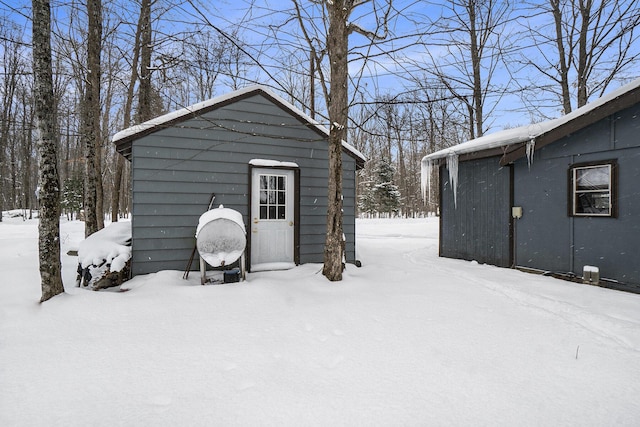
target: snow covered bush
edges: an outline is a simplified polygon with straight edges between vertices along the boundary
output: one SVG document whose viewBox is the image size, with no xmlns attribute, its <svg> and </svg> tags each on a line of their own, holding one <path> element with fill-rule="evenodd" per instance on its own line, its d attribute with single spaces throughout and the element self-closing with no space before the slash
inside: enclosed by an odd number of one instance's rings
<svg viewBox="0 0 640 427">
<path fill-rule="evenodd" d="M 90 288 L 94 290 L 103 289 L 120 285 L 129 278 L 131 251 L 131 222 L 116 222 L 93 234 L 80 243 L 78 250 L 78 275 L 76 281 L 77 286 Z"/>
</svg>

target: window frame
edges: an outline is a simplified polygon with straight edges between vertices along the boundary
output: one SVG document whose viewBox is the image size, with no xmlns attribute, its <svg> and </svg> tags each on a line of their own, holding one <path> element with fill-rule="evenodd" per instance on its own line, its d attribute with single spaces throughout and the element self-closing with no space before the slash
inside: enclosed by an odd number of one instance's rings
<svg viewBox="0 0 640 427">
<path fill-rule="evenodd" d="M 589 217 L 618 218 L 618 199 L 617 195 L 618 191 L 618 165 L 616 159 L 581 163 L 571 164 L 568 171 L 568 216 L 573 217 Z M 609 201 L 609 213 L 603 213 L 577 212 L 577 195 L 592 192 L 606 192 L 602 190 L 589 191 L 585 190 L 581 191 L 577 189 L 576 175 L 578 170 L 592 169 L 599 167 L 609 167 L 609 183 L 608 187 Z"/>
</svg>

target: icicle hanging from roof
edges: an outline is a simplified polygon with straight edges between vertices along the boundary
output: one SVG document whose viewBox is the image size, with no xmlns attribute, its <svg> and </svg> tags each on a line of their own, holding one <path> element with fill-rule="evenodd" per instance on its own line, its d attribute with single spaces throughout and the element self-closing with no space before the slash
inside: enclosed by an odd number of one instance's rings
<svg viewBox="0 0 640 427">
<path fill-rule="evenodd" d="M 526 153 L 528 164 L 529 169 L 533 163 L 535 148 L 535 138 L 531 138 L 526 144 Z"/>
<path fill-rule="evenodd" d="M 428 202 L 430 205 L 431 199 L 431 190 L 430 192 L 431 185 L 431 176 L 433 165 L 433 161 L 430 159 L 422 159 L 421 166 L 421 187 L 423 199 L 423 202 Z"/>
<path fill-rule="evenodd" d="M 454 153 L 450 153 L 447 158 L 447 167 L 449 175 L 449 181 L 452 188 L 454 199 L 454 207 L 457 208 L 457 193 L 458 171 L 458 155 Z"/>
</svg>

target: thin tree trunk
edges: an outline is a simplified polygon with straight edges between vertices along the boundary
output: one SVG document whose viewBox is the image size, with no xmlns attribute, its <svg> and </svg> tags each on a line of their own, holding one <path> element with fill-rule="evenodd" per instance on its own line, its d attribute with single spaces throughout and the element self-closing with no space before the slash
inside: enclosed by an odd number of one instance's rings
<svg viewBox="0 0 640 427">
<path fill-rule="evenodd" d="M 476 1 L 469 1 L 468 7 L 470 30 L 469 30 L 471 46 L 471 54 L 473 78 L 473 104 L 475 111 L 475 124 L 476 128 L 475 137 L 482 137 L 484 132 L 483 125 L 483 108 L 482 85 L 480 61 L 482 57 L 481 49 L 484 47 L 478 43 L 478 34 L 476 26 Z"/>
<path fill-rule="evenodd" d="M 559 57 L 559 64 L 560 68 L 559 72 L 562 101 L 562 104 L 565 115 L 572 111 L 571 100 L 571 95 L 569 89 L 569 68 L 564 44 L 562 12 L 560 8 L 560 0 L 550 0 L 550 4 L 555 25 L 556 41 Z"/>
<path fill-rule="evenodd" d="M 31 200 L 31 170 L 32 142 L 31 121 L 29 121 L 29 126 L 27 126 L 27 111 L 26 102 L 24 102 L 23 113 L 23 123 L 22 130 L 25 136 L 25 141 L 22 148 L 23 150 L 22 156 L 24 161 L 23 170 L 23 206 L 31 212 L 32 205 Z"/>
<path fill-rule="evenodd" d="M 315 49 L 311 46 L 310 59 L 310 117 L 315 120 L 315 66 L 316 56 Z"/>
<path fill-rule="evenodd" d="M 151 63 L 152 39 L 150 14 L 151 8 L 151 0 L 142 0 L 141 7 L 141 20 L 140 71 L 139 104 L 138 107 L 138 119 L 140 123 L 145 121 L 151 119 L 151 74 L 150 67 Z"/>
<path fill-rule="evenodd" d="M 60 205 L 59 182 L 56 151 L 58 143 L 54 128 L 52 107 L 53 103 L 53 94 L 50 29 L 50 8 L 48 0 L 32 0 L 33 21 L 32 28 L 35 109 L 38 135 L 37 144 L 40 157 L 39 178 L 40 217 L 39 228 L 39 267 L 41 279 L 42 296 L 40 301 L 44 302 L 57 295 L 64 292 L 61 274 L 59 218 L 60 214 Z"/>
<path fill-rule="evenodd" d="M 141 35 L 143 27 L 147 21 L 145 17 L 147 13 L 143 9 L 146 4 L 142 4 L 141 11 L 136 31 L 131 69 L 131 73 L 123 113 L 123 126 L 125 129 L 130 127 L 131 121 L 131 113 L 134 95 L 134 89 L 136 81 L 138 78 L 137 70 L 139 61 L 141 45 Z M 116 167 L 114 177 L 112 195 L 112 221 L 117 222 L 120 209 L 120 195 L 122 191 L 122 186 L 124 167 L 124 156 L 116 154 Z"/>
<path fill-rule="evenodd" d="M 583 106 L 587 103 L 588 99 L 587 82 L 588 78 L 587 71 L 587 43 L 588 45 L 587 35 L 591 19 L 591 12 L 593 3 L 592 0 L 580 0 L 579 4 L 581 20 L 581 25 L 579 34 L 578 47 L 577 83 L 577 107 L 579 108 Z"/>
<path fill-rule="evenodd" d="M 5 175 L 6 169 L 4 168 L 5 164 L 6 151 L 9 138 L 9 133 L 13 106 L 13 102 L 16 85 L 16 77 L 17 69 L 14 61 L 17 59 L 17 52 L 13 56 L 13 48 L 10 53 L 5 52 L 5 61 L 8 57 L 9 64 L 5 64 L 5 67 L 9 69 L 3 80 L 4 86 L 2 91 L 3 95 L 3 103 L 0 116 L 0 222 L 2 222 L 2 217 L 1 212 L 5 209 L 4 202 L 4 190 L 6 178 Z"/>
<path fill-rule="evenodd" d="M 104 229 L 104 191 L 102 181 L 102 157 L 103 155 L 102 138 L 98 137 L 96 141 L 96 154 L 95 158 L 96 172 L 96 217 L 98 229 Z"/>
</svg>

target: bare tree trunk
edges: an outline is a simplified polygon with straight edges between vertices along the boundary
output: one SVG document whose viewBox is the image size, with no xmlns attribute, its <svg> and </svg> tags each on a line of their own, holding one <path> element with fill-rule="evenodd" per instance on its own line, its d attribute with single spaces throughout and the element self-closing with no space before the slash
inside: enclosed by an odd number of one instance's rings
<svg viewBox="0 0 640 427">
<path fill-rule="evenodd" d="M 330 98 L 328 104 L 328 109 L 330 125 L 329 146 L 329 171 L 328 194 L 327 229 L 324 252 L 324 263 L 323 274 L 331 281 L 342 281 L 343 241 L 342 185 L 342 142 L 346 136 L 348 113 L 348 71 L 347 64 L 348 42 L 348 18 L 351 8 L 344 4 L 344 1 L 338 0 L 331 2 L 327 2 L 329 21 L 329 28 L 327 36 L 327 45 L 330 61 Z"/>
<path fill-rule="evenodd" d="M 476 129 L 475 136 L 479 137 L 483 136 L 484 131 L 483 126 L 484 115 L 483 110 L 483 101 L 482 84 L 481 69 L 482 51 L 484 47 L 482 43 L 478 41 L 479 35 L 476 28 L 477 17 L 476 16 L 476 2 L 472 0 L 466 5 L 469 16 L 469 31 L 471 51 L 472 78 L 473 82 L 473 103 Z"/>
<path fill-rule="evenodd" d="M 103 212 L 99 212 L 98 194 L 101 190 L 98 182 L 101 178 L 99 152 L 98 146 L 100 139 L 100 78 L 101 74 L 100 63 L 102 28 L 102 11 L 101 0 L 89 0 L 87 3 L 88 23 L 87 60 L 87 72 L 85 96 L 82 110 L 84 118 L 83 122 L 83 136 L 85 140 L 86 154 L 86 166 L 85 225 L 85 236 L 89 236 L 100 229 L 100 218 Z"/>
<path fill-rule="evenodd" d="M 31 200 L 31 168 L 32 146 L 32 135 L 31 128 L 32 122 L 31 120 L 27 121 L 27 102 L 23 97 L 23 120 L 22 131 L 25 136 L 25 141 L 22 147 L 23 152 L 22 155 L 24 162 L 22 174 L 23 174 L 23 206 L 31 212 L 32 205 Z"/>
<path fill-rule="evenodd" d="M 579 0 L 579 10 L 581 18 L 581 25 L 579 33 L 578 44 L 577 84 L 577 107 L 579 108 L 585 105 L 588 100 L 588 94 L 587 85 L 588 81 L 587 46 L 588 42 L 587 40 L 591 18 L 591 11 L 593 4 L 593 0 Z"/>
<path fill-rule="evenodd" d="M 591 0 L 547 0 L 548 5 L 532 3 L 533 8 L 541 8 L 553 18 L 553 30 L 549 32 L 541 31 L 539 25 L 530 29 L 532 42 L 539 52 L 540 56 L 526 56 L 524 63 L 535 69 L 542 78 L 550 80 L 551 85 L 539 84 L 533 86 L 535 103 L 545 105 L 543 98 L 545 92 L 560 99 L 564 115 L 570 113 L 573 109 L 584 106 L 594 94 L 602 96 L 610 83 L 618 79 L 623 80 L 636 74 L 635 68 L 640 57 L 637 47 L 637 29 L 640 24 L 640 0 L 606 0 L 598 2 Z M 549 50 L 556 50 L 552 55 Z"/>
<path fill-rule="evenodd" d="M 151 73 L 150 69 L 151 61 L 152 42 L 151 21 L 150 17 L 151 13 L 151 0 L 142 0 L 141 4 L 140 29 L 141 33 L 140 58 L 140 83 L 139 92 L 138 121 L 141 123 L 147 120 L 151 119 Z"/>
<path fill-rule="evenodd" d="M 308 32 L 304 22 L 299 2 L 295 0 L 296 17 L 305 39 L 311 48 L 311 55 L 316 55 L 316 68 L 328 108 L 329 122 L 329 138 L 328 157 L 329 155 L 327 226 L 324 253 L 324 262 L 323 273 L 330 281 L 338 281 L 342 279 L 344 248 L 343 229 L 342 194 L 342 141 L 346 139 L 348 120 L 348 39 L 349 33 L 356 32 L 372 40 L 386 38 L 388 20 L 391 9 L 391 3 L 376 23 L 379 27 L 384 25 L 385 35 L 381 36 L 349 22 L 349 17 L 355 8 L 371 2 L 366 1 L 344 0 L 326 0 L 315 4 L 321 4 L 328 20 L 328 29 L 324 37 L 326 41 L 325 48 L 316 49 L 312 48 L 319 39 Z M 321 63 L 325 52 L 329 61 L 330 79 L 328 88 Z"/>
<path fill-rule="evenodd" d="M 39 179 L 40 216 L 39 229 L 39 265 L 41 280 L 42 296 L 40 301 L 44 302 L 57 295 L 64 292 L 61 274 L 59 218 L 60 214 L 60 205 L 59 182 L 56 151 L 58 143 L 54 128 L 52 107 L 53 99 L 52 67 L 51 62 L 50 8 L 48 0 L 32 0 L 33 20 L 32 26 L 35 109 L 38 133 L 37 144 L 40 156 Z"/>
<path fill-rule="evenodd" d="M 18 173 L 17 168 L 17 162 L 18 160 L 16 155 L 18 149 L 17 144 L 18 146 L 19 141 L 17 137 L 17 124 L 14 119 L 12 127 L 12 134 L 16 136 L 11 140 L 9 148 L 11 173 L 10 174 L 11 178 L 10 201 L 10 208 L 15 209 L 21 207 L 17 205 L 17 187 L 18 181 L 17 177 Z M 24 136 L 20 135 L 20 140 L 23 140 Z"/>
<path fill-rule="evenodd" d="M 18 48 L 16 43 L 8 43 L 2 47 L 4 59 L 4 71 L 7 73 L 3 76 L 2 99 L 2 103 L 0 113 L 0 223 L 2 220 L 1 212 L 5 209 L 5 183 L 8 180 L 6 176 L 5 159 L 9 141 L 10 124 L 13 120 L 12 114 L 14 101 L 14 96 L 17 82 L 18 64 Z M 6 206 L 7 209 L 12 207 Z"/>
<path fill-rule="evenodd" d="M 103 154 L 102 139 L 103 138 L 99 137 L 96 140 L 96 154 L 95 158 L 96 170 L 96 215 L 97 225 L 99 230 L 104 228 L 104 190 L 102 182 L 102 158 Z"/>
<path fill-rule="evenodd" d="M 563 27 L 563 19 L 560 7 L 560 0 L 550 0 L 551 12 L 553 16 L 554 20 L 556 36 L 556 41 L 559 57 L 559 82 L 561 90 L 562 103 L 564 114 L 568 114 L 572 111 L 571 100 L 571 94 L 569 88 L 569 68 L 567 60 L 567 55 L 564 44 Z"/>
<path fill-rule="evenodd" d="M 130 127 L 131 121 L 131 113 L 134 95 L 134 91 L 135 83 L 138 78 L 137 70 L 139 61 L 141 45 L 141 33 L 146 21 L 146 12 L 142 9 L 147 4 L 150 8 L 150 3 L 143 3 L 140 14 L 135 36 L 133 55 L 131 67 L 131 72 L 123 113 L 123 127 L 126 128 Z M 116 167 L 114 177 L 112 195 L 112 221 L 117 222 L 120 209 L 120 195 L 122 191 L 122 180 L 124 169 L 124 157 L 121 155 L 116 155 Z"/>
</svg>

